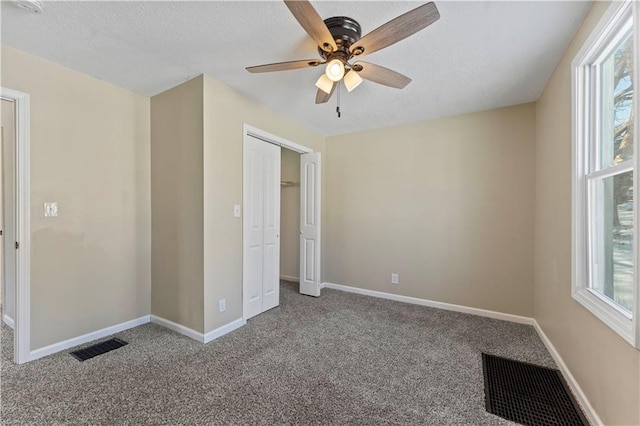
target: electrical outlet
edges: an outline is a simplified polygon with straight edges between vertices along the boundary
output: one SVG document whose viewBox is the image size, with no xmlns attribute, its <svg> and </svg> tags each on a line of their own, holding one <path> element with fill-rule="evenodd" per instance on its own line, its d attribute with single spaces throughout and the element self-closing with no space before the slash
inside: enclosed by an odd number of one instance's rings
<svg viewBox="0 0 640 426">
<path fill-rule="evenodd" d="M 399 282 L 399 274 L 395 273 L 392 273 L 391 276 L 391 283 L 394 284 L 398 284 Z"/>
<path fill-rule="evenodd" d="M 226 308 L 226 300 L 224 299 L 220 299 L 219 302 L 219 312 L 225 312 Z"/>
</svg>

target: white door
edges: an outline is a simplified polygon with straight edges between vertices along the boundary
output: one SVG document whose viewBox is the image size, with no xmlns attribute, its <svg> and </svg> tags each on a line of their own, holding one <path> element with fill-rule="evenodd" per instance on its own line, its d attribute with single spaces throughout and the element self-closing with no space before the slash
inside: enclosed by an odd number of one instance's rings
<svg viewBox="0 0 640 426">
<path fill-rule="evenodd" d="M 312 296 L 320 296 L 320 242 L 321 237 L 320 224 L 321 208 L 320 210 L 321 181 L 320 177 L 321 163 L 320 153 L 301 154 L 300 161 L 301 172 L 300 181 L 300 255 L 300 293 Z"/>
<path fill-rule="evenodd" d="M 279 305 L 279 286 L 280 244 L 279 240 L 280 222 L 280 147 L 247 135 L 244 141 L 243 164 L 243 202 L 244 206 L 243 225 L 243 299 L 245 319 L 247 319 Z"/>
</svg>

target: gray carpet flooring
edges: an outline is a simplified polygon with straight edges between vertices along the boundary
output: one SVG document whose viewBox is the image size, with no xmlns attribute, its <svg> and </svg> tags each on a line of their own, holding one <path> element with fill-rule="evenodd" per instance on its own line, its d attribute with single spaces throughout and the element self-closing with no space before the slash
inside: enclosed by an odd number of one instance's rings
<svg viewBox="0 0 640 426">
<path fill-rule="evenodd" d="M 115 335 L 130 345 L 81 363 L 64 351 L 21 366 L 12 363 L 12 332 L 5 325 L 2 329 L 0 401 L 2 424 L 412 424 L 481 424 L 506 425 L 512 423 L 485 412 L 481 351 L 551 367 L 556 366 L 532 327 L 480 317 L 324 289 L 320 299 L 298 295 L 296 283 L 282 283 L 281 306 L 249 320 L 247 325 L 206 345 L 201 344 L 151 323 Z"/>
</svg>

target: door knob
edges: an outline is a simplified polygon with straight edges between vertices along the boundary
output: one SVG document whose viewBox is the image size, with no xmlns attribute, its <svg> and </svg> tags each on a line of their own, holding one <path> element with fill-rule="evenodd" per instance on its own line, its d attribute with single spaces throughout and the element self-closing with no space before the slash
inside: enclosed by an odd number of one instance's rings
<svg viewBox="0 0 640 426">
<path fill-rule="evenodd" d="M 301 236 L 303 233 L 302 229 L 300 232 Z"/>
</svg>

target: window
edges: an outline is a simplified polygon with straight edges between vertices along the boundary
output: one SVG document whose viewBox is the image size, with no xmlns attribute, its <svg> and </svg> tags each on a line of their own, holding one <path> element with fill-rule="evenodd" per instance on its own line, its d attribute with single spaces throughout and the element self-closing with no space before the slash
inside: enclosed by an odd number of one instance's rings
<svg viewBox="0 0 640 426">
<path fill-rule="evenodd" d="M 629 2 L 613 2 L 572 63 L 573 79 L 573 261 L 572 269 L 573 297 L 634 346 L 640 347 L 638 319 L 639 308 L 638 261 L 638 158 L 635 147 L 638 137 L 634 126 L 639 109 L 634 87 L 638 74 L 638 36 L 634 16 L 637 23 L 637 5 Z"/>
</svg>

